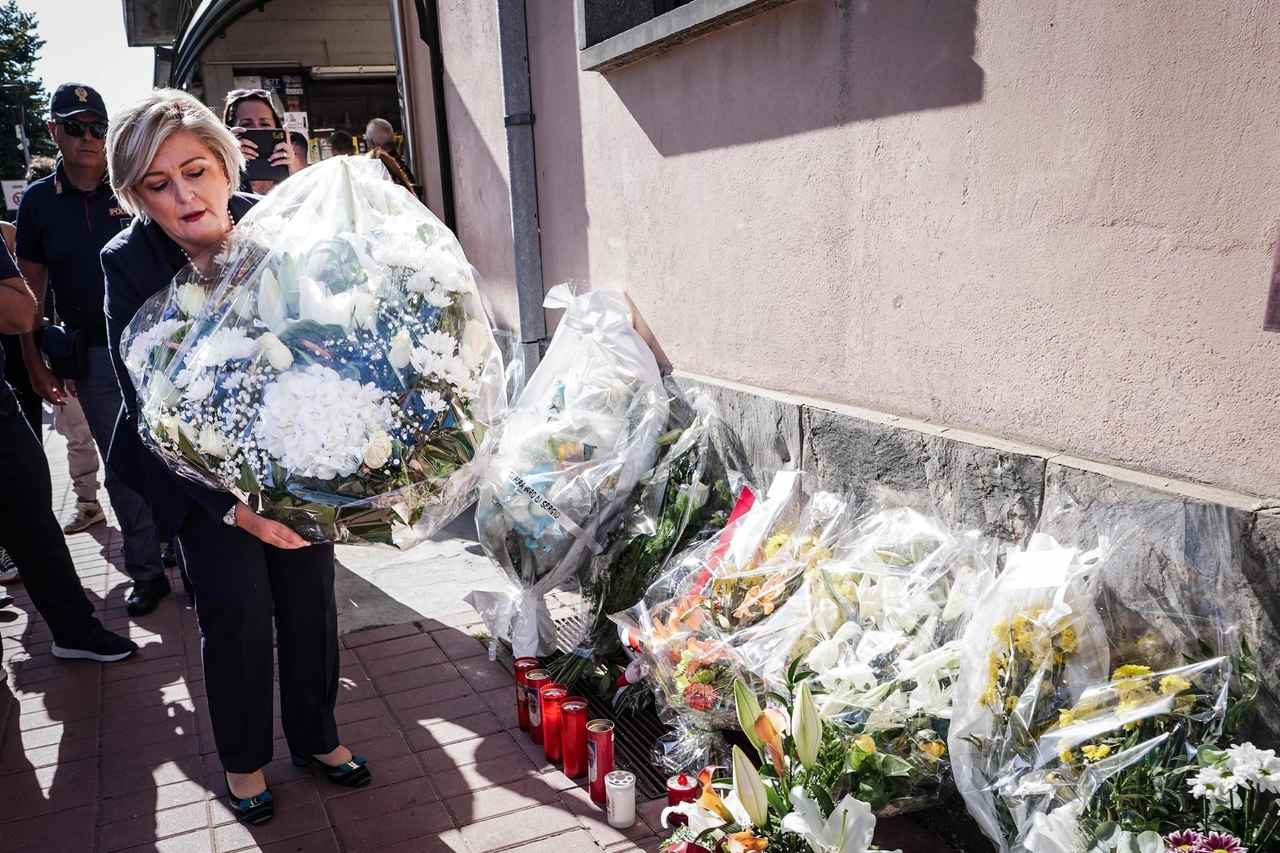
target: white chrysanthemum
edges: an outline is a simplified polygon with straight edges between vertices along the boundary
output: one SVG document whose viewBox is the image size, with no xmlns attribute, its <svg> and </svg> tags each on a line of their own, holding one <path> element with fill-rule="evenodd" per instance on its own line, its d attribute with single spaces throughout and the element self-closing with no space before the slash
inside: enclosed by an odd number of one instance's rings
<svg viewBox="0 0 1280 853">
<path fill-rule="evenodd" d="M 424 376 L 430 377 L 436 375 L 442 371 L 442 357 L 424 347 L 414 347 L 410 353 L 409 360 L 415 370 Z"/>
<path fill-rule="evenodd" d="M 450 356 L 454 354 L 457 344 L 456 340 L 446 332 L 440 331 L 433 331 L 425 334 L 420 340 L 420 344 L 435 353 L 445 356 Z"/>
<path fill-rule="evenodd" d="M 448 292 L 442 289 L 435 289 L 424 292 L 424 300 L 430 305 L 437 308 L 445 308 L 452 304 L 453 298 Z"/>
<path fill-rule="evenodd" d="M 1192 795 L 1196 798 L 1208 800 L 1212 802 L 1225 802 L 1231 799 L 1232 793 L 1241 780 L 1229 772 L 1213 767 L 1205 767 L 1188 780 Z"/>
<path fill-rule="evenodd" d="M 180 327 L 186 324 L 176 319 L 166 319 L 144 329 L 137 334 L 129 345 L 125 361 L 131 372 L 138 373 L 149 365 L 153 349 L 162 343 L 169 340 Z"/>
<path fill-rule="evenodd" d="M 212 395 L 215 387 L 215 380 L 213 375 L 209 370 L 194 371 L 188 382 L 178 387 L 183 387 L 182 399 L 190 402 L 203 400 Z M 184 369 L 183 374 L 189 372 Z"/>
<path fill-rule="evenodd" d="M 314 364 L 304 371 L 292 371 L 281 374 L 265 388 L 254 434 L 267 453 L 296 475 L 326 479 L 353 474 L 362 464 L 365 450 L 376 432 L 391 427 L 393 420 L 391 408 L 382 391 L 372 385 L 341 378 L 335 370 Z"/>
<path fill-rule="evenodd" d="M 256 342 L 239 329 L 229 328 L 220 328 L 198 343 L 187 356 L 186 363 L 193 367 L 205 367 L 220 366 L 231 360 L 248 359 L 255 354 L 257 347 Z"/>
<path fill-rule="evenodd" d="M 420 393 L 421 400 L 425 406 L 435 412 L 439 412 L 445 409 L 446 405 L 442 396 L 436 391 L 425 390 Z"/>
<path fill-rule="evenodd" d="M 1267 758 L 1275 759 L 1275 750 L 1261 750 L 1251 743 L 1244 743 L 1227 747 L 1226 751 L 1227 757 L 1226 766 L 1235 774 L 1245 778 L 1251 780 L 1257 770 Z"/>
</svg>

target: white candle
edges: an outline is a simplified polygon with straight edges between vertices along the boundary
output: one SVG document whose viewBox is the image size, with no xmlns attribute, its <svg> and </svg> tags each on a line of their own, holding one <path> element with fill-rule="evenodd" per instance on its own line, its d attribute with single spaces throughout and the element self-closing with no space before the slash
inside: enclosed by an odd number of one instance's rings
<svg viewBox="0 0 1280 853">
<path fill-rule="evenodd" d="M 617 828 L 631 827 L 635 821 L 635 789 L 636 777 L 632 772 L 618 770 L 611 772 L 605 776 L 607 805 L 607 821 L 610 826 Z"/>
</svg>

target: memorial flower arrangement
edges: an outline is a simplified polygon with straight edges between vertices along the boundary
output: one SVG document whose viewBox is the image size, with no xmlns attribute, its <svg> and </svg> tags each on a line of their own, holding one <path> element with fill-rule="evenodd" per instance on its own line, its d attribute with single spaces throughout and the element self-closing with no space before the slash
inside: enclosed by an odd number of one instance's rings
<svg viewBox="0 0 1280 853">
<path fill-rule="evenodd" d="M 650 585 L 642 600 L 630 610 L 613 615 L 614 621 L 640 641 L 664 713 L 673 721 L 677 718 L 691 730 L 707 731 L 736 725 L 731 687 L 737 671 L 732 647 L 737 633 L 769 614 L 799 585 L 796 580 L 781 581 L 788 573 L 798 578 L 799 572 L 768 566 L 794 536 L 797 548 L 805 545 L 797 533 L 805 501 L 799 475 L 791 472 L 779 475 L 763 501 L 748 487 L 743 488 L 724 528 L 712 538 L 672 558 L 665 573 Z"/>
<path fill-rule="evenodd" d="M 125 332 L 121 350 L 140 397 L 139 429 L 148 445 L 176 471 L 214 489 L 230 491 L 258 512 L 286 524 L 311 541 L 370 542 L 405 546 L 430 535 L 464 508 L 474 494 L 476 458 L 489 425 L 504 406 L 501 361 L 468 265 L 455 238 L 420 202 L 390 182 L 379 163 L 341 158 L 298 175 L 249 211 L 215 257 L 198 258 L 142 307 Z"/>
<path fill-rule="evenodd" d="M 723 528 L 732 499 L 723 480 L 713 480 L 708 470 L 710 408 L 688 406 L 679 390 L 669 387 L 671 400 L 668 430 L 658 441 L 662 453 L 656 465 L 637 481 L 626 517 L 608 537 L 602 553 L 594 557 L 580 579 L 588 626 L 576 649 L 549 664 L 552 680 L 572 688 L 582 677 L 594 675 L 598 694 L 607 697 L 641 678 L 608 615 L 635 606 L 671 556 L 708 528 L 716 530 Z M 625 697 L 644 695 L 637 691 L 629 691 Z"/>
<path fill-rule="evenodd" d="M 934 518 L 882 499 L 853 524 L 845 527 L 821 558 L 805 569 L 804 587 L 787 608 L 735 650 L 745 669 L 779 690 L 788 667 L 797 661 L 812 674 L 823 718 L 849 743 L 856 795 L 881 815 L 926 807 L 945 798 L 951 789 L 946 739 L 960 659 L 958 636 L 977 590 L 994 575 L 996 542 L 973 533 L 955 534 Z"/>
<path fill-rule="evenodd" d="M 660 848 L 668 853 L 697 853 L 701 851 L 774 851 L 780 853 L 860 853 L 877 849 L 873 844 L 876 819 L 870 806 L 849 792 L 848 773 L 850 754 L 845 743 L 824 723 L 808 681 L 794 666 L 787 674 L 789 700 L 776 696 L 777 704 L 762 709 L 758 699 L 741 680 L 733 684 L 739 723 L 751 742 L 751 753 L 734 746 L 730 778 L 716 778 L 720 767 L 706 767 L 699 776 L 703 791 L 697 801 L 667 808 L 663 813 L 663 825 L 669 827 L 673 816 L 679 815 L 684 821 Z"/>
<path fill-rule="evenodd" d="M 544 306 L 567 309 L 543 358 L 500 426 L 477 502 L 476 518 L 478 538 L 487 555 L 504 570 L 512 586 L 504 592 L 475 591 L 467 596 L 495 636 L 510 640 L 517 656 L 546 655 L 556 649 L 556 629 L 544 600 L 547 593 L 565 584 L 576 585 L 576 574 L 595 556 L 603 552 L 606 538 L 624 517 L 638 481 L 655 465 L 668 417 L 669 398 L 652 351 L 632 326 L 632 315 L 624 294 L 616 289 L 599 289 L 575 295 L 566 284 L 549 292 Z"/>
<path fill-rule="evenodd" d="M 1002 852 L 1059 853 L 1120 850 L 1126 853 L 1158 853 L 1170 846 L 1191 849 L 1214 833 L 1212 844 L 1266 844 L 1280 818 L 1263 817 L 1257 810 L 1272 768 L 1260 750 L 1232 744 L 1252 703 L 1256 683 L 1247 644 L 1236 654 L 1222 652 L 1239 643 L 1230 624 L 1220 617 L 1217 580 L 1223 564 L 1210 530 L 1181 530 L 1190 515 L 1142 517 L 1143 524 L 1099 534 L 1099 548 L 1084 554 L 1037 533 L 1026 551 L 1009 554 L 1005 572 L 981 596 L 961 643 L 961 670 L 949 740 L 957 782 L 970 811 Z M 1188 579 L 1176 602 L 1162 596 L 1144 600 L 1131 593 L 1123 605 L 1114 591 L 1120 583 L 1144 592 L 1154 589 L 1144 571 Z M 1257 787 L 1236 785 L 1248 777 Z"/>
</svg>

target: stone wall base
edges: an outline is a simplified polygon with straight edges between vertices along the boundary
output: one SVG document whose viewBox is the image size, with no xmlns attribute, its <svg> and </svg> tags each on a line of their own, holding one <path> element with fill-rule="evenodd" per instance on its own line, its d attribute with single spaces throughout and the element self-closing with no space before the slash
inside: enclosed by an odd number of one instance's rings
<svg viewBox="0 0 1280 853">
<path fill-rule="evenodd" d="M 1115 579 L 1114 595 L 1150 595 L 1153 590 L 1175 604 L 1204 579 L 1170 567 L 1184 554 L 1203 570 L 1206 556 L 1199 551 L 1206 535 L 1227 544 L 1222 589 L 1228 613 L 1256 653 L 1261 691 L 1254 741 L 1263 747 L 1275 747 L 1280 726 L 1280 625 L 1280 520 L 1275 503 L 1217 488 L 1160 477 L 879 412 L 823 402 L 678 372 L 676 382 L 710 398 L 736 438 L 725 451 L 726 464 L 744 472 L 752 482 L 764 483 L 774 470 L 798 468 L 815 474 L 821 489 L 866 491 L 873 484 L 927 496 L 944 520 L 959 528 L 980 529 L 1010 543 L 1024 544 L 1046 515 L 1074 504 L 1073 524 L 1065 529 L 1057 515 L 1043 523 L 1065 543 L 1091 547 L 1099 532 L 1089 521 L 1101 507 L 1117 504 L 1141 508 L 1144 517 L 1158 518 L 1161 538 L 1130 578 Z"/>
</svg>

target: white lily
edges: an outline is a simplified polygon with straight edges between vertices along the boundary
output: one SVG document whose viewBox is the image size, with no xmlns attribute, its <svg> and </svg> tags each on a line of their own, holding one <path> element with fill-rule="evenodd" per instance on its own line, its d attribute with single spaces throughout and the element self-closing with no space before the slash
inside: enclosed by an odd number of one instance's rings
<svg viewBox="0 0 1280 853">
<path fill-rule="evenodd" d="M 823 726 L 822 719 L 809 687 L 809 682 L 805 681 L 799 686 L 792 714 L 791 726 L 800 763 L 808 770 L 812 769 L 816 762 L 823 735 Z"/>
<path fill-rule="evenodd" d="M 276 316 L 277 308 L 281 307 L 281 292 L 277 277 L 271 269 L 265 269 L 261 275 L 257 300 L 259 318 L 268 324 L 274 330 L 283 318 Z"/>
<path fill-rule="evenodd" d="M 323 325 L 337 325 L 349 332 L 352 326 L 353 308 L 353 294 L 349 292 L 334 295 L 322 284 L 313 279 L 304 277 L 299 282 L 300 310 L 300 319 L 311 320 Z"/>
<path fill-rule="evenodd" d="M 768 800 L 764 782 L 755 766 L 738 746 L 733 747 L 733 775 L 734 791 L 738 796 L 753 826 L 766 826 L 768 819 Z"/>
<path fill-rule="evenodd" d="M 836 805 L 830 816 L 824 820 L 818 804 L 807 796 L 802 788 L 796 787 L 791 791 L 790 800 L 795 810 L 782 818 L 780 827 L 783 832 L 791 832 L 803 836 L 814 853 L 866 853 L 872 841 L 876 820 L 868 804 L 848 795 Z"/>
<path fill-rule="evenodd" d="M 672 814 L 684 815 L 687 819 L 687 825 L 695 837 L 708 830 L 717 828 L 725 825 L 726 821 L 713 812 L 700 806 L 695 802 L 682 802 L 674 806 L 665 808 L 660 815 L 663 828 L 668 828 L 668 816 Z"/>
<path fill-rule="evenodd" d="M 740 680 L 734 680 L 734 696 L 736 713 L 740 727 L 754 746 L 763 753 L 763 742 L 755 731 L 756 720 L 762 715 L 762 709 L 753 692 Z"/>
</svg>

